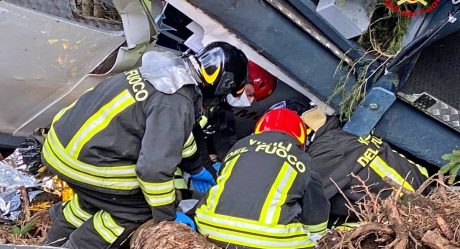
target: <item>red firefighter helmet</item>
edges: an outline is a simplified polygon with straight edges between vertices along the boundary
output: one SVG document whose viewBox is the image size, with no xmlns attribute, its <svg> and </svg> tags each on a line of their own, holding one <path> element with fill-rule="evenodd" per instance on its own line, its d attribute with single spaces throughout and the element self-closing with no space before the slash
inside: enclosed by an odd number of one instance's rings
<svg viewBox="0 0 460 249">
<path fill-rule="evenodd" d="M 283 132 L 288 134 L 297 140 L 300 144 L 303 150 L 305 146 L 307 133 L 305 125 L 300 117 L 297 113 L 291 110 L 284 108 L 280 108 L 278 109 L 270 110 L 261 117 L 256 124 L 254 133 L 257 134 L 270 131 L 278 131 Z"/>
<path fill-rule="evenodd" d="M 275 76 L 274 76 L 264 69 L 253 62 L 248 60 L 248 77 L 249 83 L 253 84 L 254 90 L 254 96 L 257 102 L 258 101 L 262 100 L 271 95 L 274 90 L 276 86 L 277 81 Z"/>
</svg>

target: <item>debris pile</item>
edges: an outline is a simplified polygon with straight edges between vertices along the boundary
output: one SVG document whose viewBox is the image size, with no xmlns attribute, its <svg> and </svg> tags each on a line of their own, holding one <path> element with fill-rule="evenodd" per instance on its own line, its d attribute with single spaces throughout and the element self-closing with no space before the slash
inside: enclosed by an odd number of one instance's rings
<svg viewBox="0 0 460 249">
<path fill-rule="evenodd" d="M 17 148 L 8 156 L 0 161 L 0 244 L 33 245 L 39 245 L 45 237 L 50 226 L 50 222 L 48 212 L 49 207 L 54 203 L 60 201 L 64 184 L 59 180 L 52 176 L 48 175 L 40 160 L 41 146 L 39 142 L 33 137 L 29 137 Z"/>
<path fill-rule="evenodd" d="M 28 245 L 41 245 L 49 229 L 51 224 L 46 204 L 41 203 L 37 203 L 28 208 L 33 215 L 28 218 L 24 216 L 18 221 L 14 223 L 7 223 L 0 225 L 0 244 Z"/>
<path fill-rule="evenodd" d="M 145 223 L 136 230 L 131 240 L 130 249 L 147 249 L 151 248 L 174 249 L 218 249 L 219 247 L 206 240 L 205 237 L 191 230 L 187 225 L 175 222 L 164 221 L 157 224 L 152 220 Z"/>
<path fill-rule="evenodd" d="M 348 207 L 352 215 L 356 217 L 362 225 L 347 231 L 334 230 L 323 237 L 318 248 L 348 249 L 361 248 L 376 248 L 380 247 L 401 249 L 408 248 L 421 248 L 448 249 L 460 248 L 460 189 L 448 186 L 444 182 L 444 177 L 436 175 L 426 181 L 422 187 L 415 193 L 408 192 L 393 185 L 393 191 L 391 196 L 384 200 L 379 199 L 378 194 L 371 193 L 368 187 L 363 184 L 357 191 L 366 191 L 366 199 L 361 200 L 353 207 L 350 202 Z M 434 184 L 437 186 L 425 196 L 421 194 Z"/>
</svg>

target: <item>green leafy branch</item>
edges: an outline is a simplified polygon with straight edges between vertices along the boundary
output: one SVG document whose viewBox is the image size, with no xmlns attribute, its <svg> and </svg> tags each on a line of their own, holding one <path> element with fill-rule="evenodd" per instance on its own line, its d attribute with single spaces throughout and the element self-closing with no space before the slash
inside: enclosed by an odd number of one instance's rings
<svg viewBox="0 0 460 249">
<path fill-rule="evenodd" d="M 26 223 L 25 225 L 21 226 L 16 225 L 11 228 L 11 234 L 12 234 L 16 236 L 20 236 L 25 235 L 30 231 L 36 226 L 36 223 L 32 221 L 33 222 Z"/>
<path fill-rule="evenodd" d="M 450 175 L 449 179 L 448 184 L 452 185 L 455 181 L 457 175 L 460 169 L 460 150 L 455 150 L 450 154 L 446 154 L 442 156 L 442 159 L 446 160 L 448 163 L 442 167 L 441 166 L 440 172 L 444 174 L 449 173 Z"/>
<path fill-rule="evenodd" d="M 340 119 L 343 121 L 347 120 L 365 96 L 367 91 L 366 88 L 371 86 L 376 82 L 369 82 L 370 79 L 378 79 L 385 69 L 386 63 L 398 53 L 402 47 L 402 39 L 408 28 L 411 21 L 409 17 L 404 17 L 397 13 L 392 13 L 392 11 L 385 7 L 383 3 L 375 1 L 370 3 L 371 22 L 367 30 L 359 37 L 358 42 L 365 51 L 361 57 L 356 59 L 352 64 L 346 66 L 342 60 L 337 67 L 334 76 L 335 79 L 339 71 L 343 72 L 337 82 L 334 90 L 332 94 L 328 99 L 328 103 L 336 97 L 340 97 L 339 107 Z M 385 60 L 376 69 L 372 68 L 372 64 L 382 58 Z M 349 76 L 356 79 L 352 86 L 348 87 L 352 81 Z"/>
</svg>

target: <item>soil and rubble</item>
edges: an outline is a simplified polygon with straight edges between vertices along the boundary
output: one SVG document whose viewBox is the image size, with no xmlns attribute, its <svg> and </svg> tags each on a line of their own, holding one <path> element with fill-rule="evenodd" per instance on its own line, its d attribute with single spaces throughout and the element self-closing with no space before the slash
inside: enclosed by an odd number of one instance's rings
<svg viewBox="0 0 460 249">
<path fill-rule="evenodd" d="M 411 248 L 422 248 L 449 249 L 460 248 L 460 192 L 458 188 L 446 185 L 442 174 L 438 174 L 429 178 L 420 189 L 414 193 L 408 192 L 394 185 L 391 197 L 384 200 L 379 199 L 377 194 L 371 193 L 365 183 L 356 190 L 367 192 L 366 198 L 359 201 L 354 207 L 349 203 L 350 214 L 356 217 L 363 225 L 348 231 L 333 230 L 323 237 L 319 244 L 319 248 L 345 249 L 364 248 L 377 248 L 381 247 L 398 249 Z M 434 184 L 435 187 L 425 196 L 421 194 Z M 391 183 L 387 178 L 386 182 Z"/>
</svg>

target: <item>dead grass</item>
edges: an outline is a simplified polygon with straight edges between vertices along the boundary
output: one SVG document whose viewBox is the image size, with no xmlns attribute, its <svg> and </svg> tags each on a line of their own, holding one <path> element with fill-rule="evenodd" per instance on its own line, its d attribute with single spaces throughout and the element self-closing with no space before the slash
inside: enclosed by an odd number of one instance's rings
<svg viewBox="0 0 460 249">
<path fill-rule="evenodd" d="M 41 245 L 43 241 L 46 236 L 51 224 L 49 217 L 48 210 L 46 209 L 34 213 L 28 220 L 22 219 L 15 223 L 8 223 L 0 225 L 0 244 L 30 245 Z"/>
</svg>

